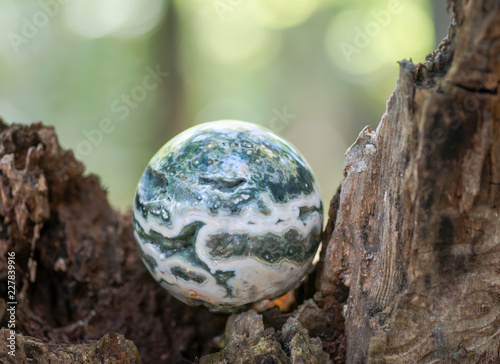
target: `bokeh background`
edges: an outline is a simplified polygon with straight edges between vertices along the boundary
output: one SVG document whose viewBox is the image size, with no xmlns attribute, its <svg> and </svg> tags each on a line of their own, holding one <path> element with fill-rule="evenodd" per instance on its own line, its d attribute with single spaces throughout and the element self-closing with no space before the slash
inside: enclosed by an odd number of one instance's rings
<svg viewBox="0 0 500 364">
<path fill-rule="evenodd" d="M 222 119 L 235 119 L 254 122 L 270 128 L 290 141 L 305 155 L 318 177 L 326 206 L 340 183 L 345 151 L 365 125 L 376 127 L 397 81 L 398 73 L 397 61 L 406 58 L 421 63 L 446 34 L 449 21 L 445 0 L 56 0 L 0 0 L 0 116 L 7 122 L 28 123 L 39 121 L 55 126 L 62 146 L 73 149 L 90 173 L 98 173 L 115 209 L 124 210 L 131 206 L 136 185 L 147 163 L 159 147 L 179 132 L 198 123 Z"/>
</svg>

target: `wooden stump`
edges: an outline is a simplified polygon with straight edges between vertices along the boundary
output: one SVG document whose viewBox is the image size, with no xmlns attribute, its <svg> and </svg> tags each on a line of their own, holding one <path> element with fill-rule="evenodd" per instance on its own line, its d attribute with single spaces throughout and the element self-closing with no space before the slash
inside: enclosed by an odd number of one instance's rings
<svg viewBox="0 0 500 364">
<path fill-rule="evenodd" d="M 218 362 L 345 363 L 500 363 L 500 102 L 498 92 L 500 77 L 500 0 L 458 0 L 450 3 L 453 14 L 448 36 L 423 64 L 414 65 L 411 61 L 400 61 L 400 80 L 377 130 L 364 129 L 346 155 L 344 182 L 332 200 L 317 277 L 317 294 L 305 294 L 294 311 L 282 314 L 276 308 L 260 313 L 253 311 L 231 316 L 222 337 L 227 316 L 210 314 L 206 309 L 189 307 L 170 297 L 147 273 L 134 246 L 131 213 L 120 215 L 111 209 L 96 176 L 83 176 L 83 165 L 74 159 L 73 154 L 60 148 L 54 130 L 39 124 L 25 126 L 0 124 L 0 321 L 6 328 L 12 319 L 7 291 L 8 253 L 14 252 L 16 277 L 15 346 L 17 358 L 8 353 L 12 332 L 4 329 L 0 333 L 0 362 L 22 363 L 31 358 L 43 362 L 117 361 L 152 363 Z M 227 345 L 220 351 L 221 341 Z"/>
<path fill-rule="evenodd" d="M 347 153 L 344 172 L 345 176 L 337 202 L 330 211 L 331 226 L 320 285 L 324 297 L 334 297 L 348 288 L 350 297 L 344 302 L 338 299 L 329 300 L 330 307 L 344 305 L 348 363 L 427 363 L 442 362 L 499 363 L 500 359 L 500 103 L 498 92 L 500 73 L 500 1 L 455 1 L 452 22 L 448 36 L 424 64 L 413 65 L 410 61 L 400 62 L 400 77 L 397 88 L 388 103 L 386 112 L 376 130 L 364 129 Z"/>
</svg>

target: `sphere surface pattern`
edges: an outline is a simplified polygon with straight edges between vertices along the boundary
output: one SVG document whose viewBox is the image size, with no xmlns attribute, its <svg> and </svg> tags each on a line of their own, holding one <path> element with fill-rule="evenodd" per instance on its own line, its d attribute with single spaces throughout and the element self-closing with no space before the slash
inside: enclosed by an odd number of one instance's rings
<svg viewBox="0 0 500 364">
<path fill-rule="evenodd" d="M 258 301 L 274 298 L 298 286 L 303 277 L 313 269 L 312 262 L 319 246 L 323 220 L 323 209 L 319 188 L 309 165 L 293 146 L 270 131 L 254 124 L 236 121 L 217 121 L 198 125 L 178 135 L 162 147 L 150 161 L 139 183 L 134 203 L 134 227 L 136 241 L 144 263 L 154 278 L 175 297 L 190 305 L 205 305 L 214 311 L 231 312 Z"/>
</svg>

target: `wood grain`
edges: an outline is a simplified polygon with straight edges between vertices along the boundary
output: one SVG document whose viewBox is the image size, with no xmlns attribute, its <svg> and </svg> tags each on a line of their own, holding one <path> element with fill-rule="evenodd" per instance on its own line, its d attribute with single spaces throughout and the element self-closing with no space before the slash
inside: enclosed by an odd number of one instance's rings
<svg viewBox="0 0 500 364">
<path fill-rule="evenodd" d="M 453 18 L 448 36 L 423 64 L 414 65 L 411 61 L 400 61 L 400 79 L 379 125 L 375 131 L 364 129 L 347 154 L 338 207 L 325 257 L 320 286 L 323 296 L 334 296 L 343 289 L 350 289 L 344 309 L 348 363 L 433 363 L 441 362 L 500 363 L 500 103 L 498 92 L 500 73 L 500 1 L 455 1 Z M 338 299 L 329 304 L 339 305 Z"/>
</svg>

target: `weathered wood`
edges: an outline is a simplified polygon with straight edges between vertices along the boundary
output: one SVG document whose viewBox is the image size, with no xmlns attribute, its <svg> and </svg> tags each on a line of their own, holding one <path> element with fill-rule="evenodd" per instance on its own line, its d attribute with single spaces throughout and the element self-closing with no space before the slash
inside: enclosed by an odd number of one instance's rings
<svg viewBox="0 0 500 364">
<path fill-rule="evenodd" d="M 400 62 L 400 80 L 376 131 L 365 128 L 347 153 L 343 181 L 336 206 L 331 209 L 330 233 L 321 275 L 320 288 L 328 307 L 344 307 L 348 363 L 425 363 L 436 362 L 499 363 L 500 359 L 500 103 L 498 91 L 500 76 L 500 2 L 491 0 L 454 1 L 452 23 L 448 36 L 424 64 L 414 65 L 409 61 Z M 343 296 L 348 288 L 350 297 L 344 303 Z"/>
<path fill-rule="evenodd" d="M 15 334 L 15 357 L 9 354 L 10 349 L 5 345 L 0 345 L 0 362 L 7 364 L 24 364 L 32 362 L 37 363 L 64 364 L 107 363 L 136 364 L 140 364 L 141 361 L 138 350 L 132 341 L 126 339 L 121 335 L 113 333 L 108 333 L 98 341 L 88 341 L 83 343 L 73 344 L 64 344 L 46 343 L 28 336 L 24 336 L 20 334 Z M 8 342 L 11 335 L 10 330 L 4 329 L 0 329 L 0 343 Z"/>
<path fill-rule="evenodd" d="M 143 363 L 157 363 L 161 360 L 171 363 L 181 363 L 210 352 L 216 348 L 211 339 L 221 333 L 224 327 L 225 317 L 212 314 L 204 309 L 187 306 L 172 297 L 152 279 L 146 270 L 136 249 L 133 234 L 131 213 L 120 214 L 112 210 L 96 176 L 83 176 L 84 166 L 74 158 L 72 151 L 63 150 L 59 145 L 54 130 L 41 124 L 7 126 L 0 121 L 0 325 L 8 327 L 11 313 L 6 311 L 8 298 L 7 289 L 8 253 L 15 253 L 16 309 L 14 314 L 15 332 L 47 342 L 74 343 L 69 349 L 76 355 L 88 349 L 78 347 L 78 342 L 99 339 L 109 332 L 118 332 L 134 342 L 141 354 Z M 45 362 L 64 352 L 58 350 L 49 356 L 50 347 L 40 343 L 38 361 Z M 6 347 L 5 337 L 0 337 L 0 347 Z M 0 362 L 11 359 L 0 352 Z M 19 352 L 17 358 L 22 357 L 22 347 L 18 347 Z"/>
<path fill-rule="evenodd" d="M 199 362 L 235 361 L 262 362 L 275 355 L 276 362 L 329 362 L 321 349 L 329 353 L 332 363 L 432 363 L 437 362 L 500 363 L 500 103 L 498 92 L 500 69 L 500 0 L 458 0 L 453 3 L 453 15 L 448 37 L 424 64 L 400 63 L 400 80 L 377 130 L 364 129 L 346 156 L 345 179 L 331 203 L 317 283 L 319 290 L 312 301 L 301 299 L 295 312 L 284 314 L 275 309 L 258 314 L 253 311 L 233 316 L 227 326 L 224 350 L 201 358 Z M 0 321 L 4 327 L 8 321 L 6 293 L 7 252 L 16 252 L 16 283 L 18 304 L 15 318 L 17 337 L 19 361 L 31 357 L 64 362 L 67 357 L 101 350 L 94 361 L 127 357 L 138 362 L 133 344 L 109 331 L 119 332 L 135 342 L 144 363 L 182 363 L 217 350 L 213 338 L 221 334 L 226 317 L 186 306 L 171 297 L 147 274 L 134 246 L 130 213 L 120 215 L 111 209 L 96 176 L 83 176 L 83 167 L 70 152 L 60 149 L 54 131 L 39 124 L 8 127 L 0 122 L 0 301 Z M 0 335 L 0 346 L 5 350 L 9 340 L 4 329 Z M 5 351 L 0 352 L 0 360 L 10 360 Z"/>
<path fill-rule="evenodd" d="M 311 299 L 305 302 L 294 314 L 289 316 L 284 324 L 280 324 L 278 331 L 273 327 L 266 327 L 262 315 L 253 310 L 238 314 L 231 315 L 228 320 L 225 335 L 226 343 L 224 349 L 218 352 L 201 358 L 198 364 L 213 364 L 220 363 L 245 364 L 249 363 L 304 364 L 308 363 L 327 364 L 331 363 L 328 353 L 323 351 L 321 339 L 309 337 L 310 331 L 305 326 L 312 326 L 311 331 L 315 332 L 315 327 L 324 326 L 322 312 Z"/>
</svg>

